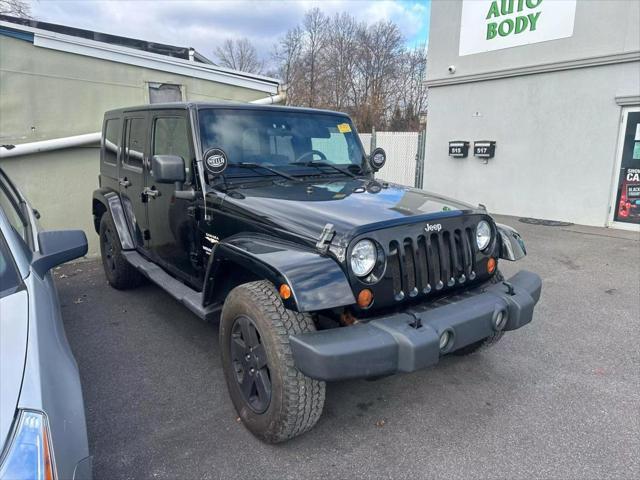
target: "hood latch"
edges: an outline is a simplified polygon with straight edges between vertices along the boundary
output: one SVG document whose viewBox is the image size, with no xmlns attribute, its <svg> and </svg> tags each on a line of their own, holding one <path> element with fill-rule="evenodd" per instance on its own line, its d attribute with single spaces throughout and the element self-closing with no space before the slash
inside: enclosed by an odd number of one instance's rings
<svg viewBox="0 0 640 480">
<path fill-rule="evenodd" d="M 316 248 L 321 252 L 325 254 L 328 249 L 329 245 L 335 234 L 334 225 L 330 223 L 328 223 L 324 226 L 316 244 Z"/>
</svg>

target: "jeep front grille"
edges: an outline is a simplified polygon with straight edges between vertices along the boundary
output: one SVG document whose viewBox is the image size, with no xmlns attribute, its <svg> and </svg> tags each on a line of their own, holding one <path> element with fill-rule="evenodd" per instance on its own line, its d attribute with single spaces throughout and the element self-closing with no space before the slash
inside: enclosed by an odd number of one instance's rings
<svg viewBox="0 0 640 480">
<path fill-rule="evenodd" d="M 474 280 L 476 275 L 473 269 L 474 256 L 477 248 L 474 237 L 474 229 L 467 227 L 419 235 L 391 241 L 388 245 L 387 274 L 392 280 L 394 296 L 396 300 L 401 300 L 407 297 L 414 297 L 421 293 L 426 294 L 453 287 L 457 284 L 462 284 L 469 280 Z"/>
</svg>

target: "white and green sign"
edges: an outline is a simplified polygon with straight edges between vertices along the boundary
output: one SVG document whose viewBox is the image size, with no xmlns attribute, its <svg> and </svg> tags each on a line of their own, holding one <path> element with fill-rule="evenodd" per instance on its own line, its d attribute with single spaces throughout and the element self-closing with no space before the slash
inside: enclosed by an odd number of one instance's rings
<svg viewBox="0 0 640 480">
<path fill-rule="evenodd" d="M 461 22 L 459 52 L 460 56 L 514 47 L 524 45 L 569 37 L 573 35 L 576 4 L 576 0 L 463 0 Z"/>
</svg>

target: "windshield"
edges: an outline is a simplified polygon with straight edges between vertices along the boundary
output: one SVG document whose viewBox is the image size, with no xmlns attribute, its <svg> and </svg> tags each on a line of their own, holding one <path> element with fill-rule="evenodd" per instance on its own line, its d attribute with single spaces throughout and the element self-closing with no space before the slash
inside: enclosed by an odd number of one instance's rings
<svg viewBox="0 0 640 480">
<path fill-rule="evenodd" d="M 212 148 L 220 148 L 226 152 L 229 163 L 229 173 L 238 173 L 241 169 L 233 168 L 233 164 L 248 163 L 270 166 L 291 174 L 309 173 L 310 162 L 325 163 L 344 167 L 355 166 L 364 168 L 365 155 L 351 121 L 346 117 L 338 115 L 270 110 L 238 109 L 204 109 L 199 112 L 201 138 L 203 153 Z M 269 174 L 269 171 L 259 170 L 259 174 Z M 337 173 L 329 169 L 326 173 Z"/>
</svg>

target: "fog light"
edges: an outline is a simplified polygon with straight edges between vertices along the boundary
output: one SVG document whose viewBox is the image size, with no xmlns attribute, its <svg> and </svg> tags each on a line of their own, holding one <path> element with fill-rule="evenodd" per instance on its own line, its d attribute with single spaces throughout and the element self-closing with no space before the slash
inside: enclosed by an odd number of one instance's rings
<svg viewBox="0 0 640 480">
<path fill-rule="evenodd" d="M 373 295 L 370 289 L 363 289 L 358 295 L 357 300 L 358 306 L 361 308 L 366 308 L 370 306 L 373 300 Z"/>
<path fill-rule="evenodd" d="M 445 350 L 448 346 L 450 342 L 451 337 L 451 333 L 449 331 L 445 331 L 440 335 L 439 346 L 441 351 Z"/>
<path fill-rule="evenodd" d="M 494 320 L 494 325 L 496 330 L 500 331 L 501 330 L 505 327 L 507 321 L 507 317 L 506 312 L 502 311 L 499 311 L 496 316 Z"/>
</svg>

